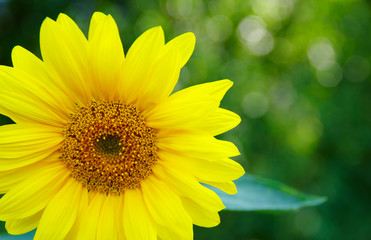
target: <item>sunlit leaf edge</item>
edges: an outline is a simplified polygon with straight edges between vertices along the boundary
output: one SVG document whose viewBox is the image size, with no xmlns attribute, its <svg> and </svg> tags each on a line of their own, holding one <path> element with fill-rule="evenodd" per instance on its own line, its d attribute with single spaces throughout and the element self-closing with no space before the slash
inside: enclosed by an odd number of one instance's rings
<svg viewBox="0 0 371 240">
<path fill-rule="evenodd" d="M 246 174 L 239 179 L 235 181 L 238 191 L 238 193 L 234 195 L 227 194 L 213 187 L 207 186 L 209 188 L 217 192 L 225 205 L 227 211 L 249 211 L 269 213 L 277 213 L 291 211 L 296 211 L 302 208 L 316 206 L 323 203 L 328 199 L 325 197 L 303 193 L 295 189 L 277 181 L 255 176 L 248 174 Z M 255 191 L 257 186 L 259 191 L 253 192 Z M 249 197 L 255 194 L 255 198 Z M 291 201 L 281 201 L 286 199 Z M 268 195 L 271 199 L 267 199 Z M 243 197 L 247 196 L 247 198 Z"/>
</svg>

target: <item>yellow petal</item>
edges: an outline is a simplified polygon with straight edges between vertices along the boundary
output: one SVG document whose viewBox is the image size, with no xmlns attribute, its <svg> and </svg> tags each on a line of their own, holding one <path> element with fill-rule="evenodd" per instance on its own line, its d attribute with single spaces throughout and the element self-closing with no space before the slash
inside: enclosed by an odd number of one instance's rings
<svg viewBox="0 0 371 240">
<path fill-rule="evenodd" d="M 236 114 L 228 110 L 220 108 L 218 108 L 214 113 L 210 115 L 203 119 L 203 121 L 199 121 L 196 125 L 197 128 L 200 129 L 204 130 L 208 132 L 214 136 L 221 134 L 235 127 L 241 122 L 241 118 Z"/>
<path fill-rule="evenodd" d="M 62 141 L 62 132 L 57 129 L 43 125 L 37 124 L 11 124 L 7 125 L 0 126 L 0 144 L 9 144 L 26 143 L 30 141 L 40 140 L 47 139 L 49 140 L 53 138 L 58 138 Z"/>
<path fill-rule="evenodd" d="M 180 235 L 173 230 L 175 229 L 172 229 L 167 226 L 158 225 L 157 227 L 158 235 L 158 239 L 163 240 L 168 240 L 166 239 L 175 240 L 193 240 L 193 232 L 187 236 L 183 235 Z"/>
<path fill-rule="evenodd" d="M 191 174 L 197 179 L 202 182 L 206 181 L 217 182 L 224 182 L 234 180 L 240 178 L 245 172 L 241 165 L 235 161 L 227 158 L 217 159 L 212 159 L 211 161 L 200 159 L 190 158 L 169 152 L 159 151 L 158 154 L 159 158 L 163 161 L 159 162 L 168 168 L 177 168 L 181 169 L 186 172 Z"/>
<path fill-rule="evenodd" d="M 35 214 L 25 218 L 13 220 L 8 220 L 5 225 L 5 227 L 8 233 L 14 235 L 18 235 L 26 233 L 33 230 L 34 229 L 38 226 L 40 219 L 43 213 L 43 209 L 42 211 L 40 211 Z"/>
<path fill-rule="evenodd" d="M 214 98 L 219 104 L 222 99 L 230 87 L 232 87 L 233 83 L 233 82 L 227 79 L 216 81 L 195 85 L 187 88 L 177 92 L 172 95 L 173 96 L 190 98 L 190 97 L 199 95 L 200 96 L 208 96 Z"/>
<path fill-rule="evenodd" d="M 222 80 L 203 84 L 190 87 L 172 94 L 167 100 L 153 108 L 151 111 L 146 114 L 146 120 L 150 127 L 162 129 L 165 128 L 182 128 L 186 129 L 200 125 L 206 118 L 217 110 L 221 100 L 228 89 L 232 86 L 232 82 L 228 80 Z"/>
<path fill-rule="evenodd" d="M 58 76 L 55 72 L 46 67 L 44 62 L 27 50 L 20 46 L 15 46 L 12 51 L 12 60 L 14 68 L 18 71 L 21 71 L 28 76 L 26 77 L 22 77 L 20 80 L 21 85 L 17 91 L 18 93 L 22 89 L 28 90 L 32 89 L 31 92 L 36 93 L 38 97 L 42 94 L 42 99 L 45 100 L 49 103 L 53 103 L 53 107 L 57 107 L 63 111 L 67 113 L 75 110 L 75 103 L 71 100 L 73 96 L 69 90 L 63 86 L 65 85 Z M 11 87 L 14 88 L 14 85 Z"/>
<path fill-rule="evenodd" d="M 16 152 L 15 148 L 8 149 L 9 152 L 4 152 L 5 157 L 1 157 L 0 159 L 0 163 L 1 171 L 5 171 L 13 169 L 31 164 L 47 158 L 53 158 L 52 153 L 46 152 L 34 152 L 34 150 L 30 151 L 26 151 L 22 150 L 21 152 Z"/>
<path fill-rule="evenodd" d="M 195 36 L 192 32 L 188 32 L 181 35 L 173 39 L 167 43 L 165 47 L 171 47 L 175 46 L 178 49 L 179 53 L 179 66 L 180 68 L 184 66 L 191 56 L 194 50 L 196 40 Z"/>
<path fill-rule="evenodd" d="M 64 126 L 68 117 L 68 115 L 64 109 L 59 106 L 57 102 L 49 95 L 53 94 L 49 91 L 39 90 L 40 86 L 36 86 L 36 84 L 27 84 L 34 80 L 29 76 L 22 72 L 6 66 L 0 66 L 0 112 L 12 118 L 16 122 L 38 122 L 59 127 Z"/>
<path fill-rule="evenodd" d="M 92 16 L 89 32 L 89 56 L 91 67 L 92 78 L 94 86 L 93 91 L 96 91 L 95 96 L 98 99 L 107 99 L 112 100 L 116 95 L 117 97 L 120 90 L 117 86 L 120 79 L 120 72 L 124 59 L 124 53 L 118 29 L 114 19 L 109 15 L 107 16 L 101 13 L 97 12 Z"/>
<path fill-rule="evenodd" d="M 0 194 L 3 194 L 7 192 L 18 184 L 38 172 L 40 168 L 44 167 L 51 162 L 47 161 L 42 161 L 40 162 L 39 162 L 22 167 L 8 171 L 0 172 Z M 58 157 L 54 159 L 59 161 Z"/>
<path fill-rule="evenodd" d="M 59 143 L 64 139 L 60 133 L 49 132 L 50 128 L 40 126 L 33 124 L 29 125 L 25 124 L 12 124 L 10 125 L 5 125 L 0 127 L 0 150 L 1 154 L 0 159 L 0 171 L 5 171 L 24 166 L 37 162 L 48 157 L 59 148 Z"/>
<path fill-rule="evenodd" d="M 58 192 L 51 200 L 48 204 L 44 211 L 34 238 L 35 240 L 52 239 L 64 239 L 68 233 L 75 222 L 80 203 L 80 201 L 82 190 L 82 185 L 73 178 L 69 178 L 64 185 Z"/>
<path fill-rule="evenodd" d="M 13 188 L 0 199 L 0 220 L 18 219 L 28 217 L 36 213 L 44 208 L 50 200 L 60 189 L 69 175 L 64 165 L 58 163 L 44 168 L 40 169 L 38 173 L 28 178 Z"/>
<path fill-rule="evenodd" d="M 225 182 L 219 182 L 203 181 L 205 183 L 209 185 L 217 188 L 225 192 L 225 193 L 232 194 L 232 195 L 237 193 L 237 189 L 235 184 L 231 181 Z"/>
<path fill-rule="evenodd" d="M 91 19 L 89 29 L 88 37 L 89 41 L 91 40 L 96 33 L 98 26 L 99 25 L 106 20 L 107 16 L 107 15 L 101 12 L 94 12 Z"/>
<path fill-rule="evenodd" d="M 164 36 L 163 31 L 161 27 L 156 27 L 150 29 L 145 32 L 139 37 L 135 41 L 128 51 L 121 74 L 122 84 L 121 88 L 121 99 L 128 103 L 132 103 L 137 100 L 137 96 L 141 93 L 148 83 L 148 76 L 152 67 L 156 60 L 159 56 L 164 47 Z"/>
<path fill-rule="evenodd" d="M 106 195 L 98 193 L 96 193 L 89 204 L 88 208 L 87 209 L 83 214 L 82 220 L 81 221 L 81 225 L 85 227 L 80 228 L 77 239 L 85 240 L 86 239 L 93 240 L 97 239 L 97 235 L 98 223 L 101 213 L 106 197 Z"/>
<path fill-rule="evenodd" d="M 118 228 L 120 223 L 121 223 L 118 219 L 122 216 L 118 208 L 119 206 L 119 196 L 114 196 L 108 195 L 106 198 L 102 207 L 102 209 L 98 222 L 97 235 L 97 239 L 118 239 L 118 232 L 119 234 Z"/>
<path fill-rule="evenodd" d="M 150 216 L 143 198 L 142 192 L 138 189 L 132 190 L 126 190 L 124 194 L 124 203 L 123 216 L 124 228 L 126 239 L 147 240 L 157 240 L 157 232 L 153 221 Z"/>
<path fill-rule="evenodd" d="M 189 215 L 185 211 L 182 205 L 180 198 L 169 188 L 167 184 L 159 180 L 152 175 L 151 175 L 141 182 L 144 200 L 146 204 L 151 215 L 157 224 L 164 226 L 176 235 L 180 239 L 193 239 L 192 221 Z"/>
<path fill-rule="evenodd" d="M 207 209 L 211 211 L 220 211 L 225 208 L 221 200 L 217 194 L 209 189 L 203 186 L 192 176 L 176 169 L 176 168 L 170 166 L 159 162 L 153 169 L 155 175 L 164 182 L 168 182 L 176 191 L 180 195 L 188 198 L 194 201 L 202 207 Z"/>
<path fill-rule="evenodd" d="M 182 198 L 182 202 L 185 209 L 192 219 L 194 224 L 199 226 L 206 227 L 212 227 L 217 226 L 220 222 L 220 218 L 218 212 L 214 211 L 209 211 L 211 210 L 202 207 L 190 199 L 188 198 Z"/>
<path fill-rule="evenodd" d="M 162 131 L 158 133 L 158 137 L 156 145 L 160 150 L 169 151 L 175 151 L 180 154 L 190 157 L 205 159 L 213 159 L 215 158 L 220 159 L 239 155 L 239 152 L 237 148 L 233 143 L 226 141 L 218 140 L 210 135 L 200 131 L 187 131 Z"/>
<path fill-rule="evenodd" d="M 59 76 L 63 81 L 67 89 L 73 92 L 73 101 L 78 104 L 88 104 L 91 99 L 91 87 L 90 77 L 87 71 L 88 67 L 88 55 L 87 53 L 88 43 L 84 35 L 73 21 L 69 17 L 64 14 L 60 14 L 56 22 L 48 18 L 45 19 L 41 27 L 40 36 L 40 44 L 42 56 L 46 66 L 52 68 Z"/>
<path fill-rule="evenodd" d="M 138 94 L 137 107 L 143 112 L 149 109 L 157 103 L 162 101 L 168 97 L 172 91 L 178 80 L 180 71 L 180 67 L 178 58 L 179 56 L 178 50 L 175 46 L 173 47 L 167 47 L 158 59 L 153 65 L 147 78 L 148 81 L 144 84 L 142 90 Z"/>
<path fill-rule="evenodd" d="M 177 38 L 164 45 L 163 32 L 161 27 L 157 27 L 147 31 L 134 42 L 133 46 L 129 49 L 122 74 L 124 92 L 122 96 L 125 101 L 131 103 L 135 103 L 139 109 L 143 111 L 150 108 L 156 104 L 164 100 L 172 91 L 179 77 L 180 70 L 188 59 L 193 51 L 195 40 L 194 35 L 188 33 Z"/>
<path fill-rule="evenodd" d="M 125 225 L 123 216 L 124 212 L 124 194 L 121 194 L 119 200 L 119 205 L 117 211 L 119 215 L 117 223 L 118 225 L 118 240 L 125 240 L 128 238 L 126 238 L 124 229 Z"/>
<path fill-rule="evenodd" d="M 80 229 L 85 227 L 86 226 L 82 225 L 82 220 L 85 216 L 84 214 L 86 213 L 88 206 L 88 196 L 89 194 L 87 189 L 85 188 L 83 188 L 81 194 L 80 202 L 79 205 L 79 209 L 77 214 L 75 223 L 74 223 L 69 232 L 66 236 L 65 239 L 68 240 L 77 240 L 78 238 L 78 234 L 80 230 Z"/>
</svg>

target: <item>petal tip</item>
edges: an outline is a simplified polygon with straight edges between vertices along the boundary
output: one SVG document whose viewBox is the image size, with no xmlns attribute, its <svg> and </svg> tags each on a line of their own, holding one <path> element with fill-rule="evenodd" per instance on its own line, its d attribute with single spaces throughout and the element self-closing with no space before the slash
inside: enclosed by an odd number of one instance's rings
<svg viewBox="0 0 371 240">
<path fill-rule="evenodd" d="M 234 85 L 234 82 L 229 79 L 224 79 L 219 81 L 223 82 L 226 86 L 226 87 L 230 88 L 231 87 Z"/>
<path fill-rule="evenodd" d="M 43 21 L 41 25 L 41 29 L 43 29 L 43 25 L 45 27 L 47 25 L 55 23 L 55 21 L 49 17 L 46 17 Z"/>
<path fill-rule="evenodd" d="M 194 33 L 192 32 L 187 32 L 181 35 L 185 36 L 183 37 L 189 41 L 190 45 L 193 45 L 194 46 L 196 42 L 196 38 Z"/>
<path fill-rule="evenodd" d="M 239 115 L 234 113 L 233 117 L 235 118 L 235 127 L 239 125 L 241 122 L 242 121 L 240 116 Z"/>
<path fill-rule="evenodd" d="M 159 34 L 163 36 L 164 36 L 164 31 L 161 25 L 157 26 L 156 26 L 152 28 L 151 28 L 148 30 L 147 31 L 152 33 Z"/>
<path fill-rule="evenodd" d="M 234 195 L 238 193 L 237 187 L 236 187 L 234 182 L 231 183 L 234 185 L 234 189 L 229 191 L 230 192 L 226 192 L 230 195 Z"/>
<path fill-rule="evenodd" d="M 56 22 L 59 23 L 66 20 L 67 21 L 73 21 L 69 16 L 63 13 L 59 13 L 58 18 L 57 16 Z"/>
</svg>

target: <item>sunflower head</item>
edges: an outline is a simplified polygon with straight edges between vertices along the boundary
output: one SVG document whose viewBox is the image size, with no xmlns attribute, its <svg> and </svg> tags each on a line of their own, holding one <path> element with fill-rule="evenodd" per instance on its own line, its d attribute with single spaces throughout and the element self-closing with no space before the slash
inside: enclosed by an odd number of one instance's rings
<svg viewBox="0 0 371 240">
<path fill-rule="evenodd" d="M 182 68 L 192 54 L 195 43 L 194 33 L 186 33 L 165 44 L 162 27 L 156 27 L 148 30 L 139 37 L 125 55 L 115 21 L 111 16 L 96 12 L 91 18 L 88 39 L 68 16 L 61 13 L 56 21 L 47 18 L 42 24 L 40 38 L 42 60 L 18 45 L 12 52 L 13 67 L 0 66 L 0 113 L 10 117 L 17 123 L 0 127 L 0 193 L 6 193 L 0 200 L 0 220 L 6 221 L 6 228 L 10 234 L 22 234 L 37 228 L 35 239 L 193 239 L 193 224 L 206 227 L 216 226 L 220 222 L 218 212 L 225 207 L 219 197 L 204 185 L 211 185 L 231 194 L 237 193 L 233 180 L 244 174 L 243 167 L 229 158 L 239 154 L 238 150 L 231 142 L 219 140 L 214 137 L 235 127 L 240 121 L 239 116 L 218 106 L 224 95 L 232 85 L 232 81 L 224 80 L 197 85 L 172 93 Z"/>
<path fill-rule="evenodd" d="M 96 191 L 107 194 L 116 193 L 124 193 L 125 189 L 140 188 L 140 182 L 152 173 L 152 167 L 157 160 L 155 141 L 156 134 L 155 130 L 147 126 L 144 119 L 139 113 L 135 106 L 127 105 L 123 104 L 118 101 L 92 101 L 87 107 L 78 107 L 75 113 L 71 115 L 71 120 L 66 126 L 64 133 L 64 140 L 61 150 L 61 159 L 67 166 L 70 170 L 73 177 L 80 182 L 90 191 Z"/>
</svg>

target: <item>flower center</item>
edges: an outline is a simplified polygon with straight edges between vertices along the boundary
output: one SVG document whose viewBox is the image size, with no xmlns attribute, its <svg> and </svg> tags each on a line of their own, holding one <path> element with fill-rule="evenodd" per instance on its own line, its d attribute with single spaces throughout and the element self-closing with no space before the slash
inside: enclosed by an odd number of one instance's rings
<svg viewBox="0 0 371 240">
<path fill-rule="evenodd" d="M 139 113 L 135 106 L 123 104 L 117 101 L 91 101 L 90 105 L 86 107 L 77 107 L 77 110 L 71 116 L 71 120 L 64 129 L 64 140 L 61 150 L 61 158 L 71 172 L 72 176 L 83 184 L 90 191 L 96 191 L 108 194 L 118 194 L 122 193 L 127 189 L 139 188 L 142 180 L 149 176 L 152 172 L 152 168 L 157 160 L 155 141 L 156 135 L 155 130 L 147 126 L 143 118 Z"/>
<path fill-rule="evenodd" d="M 96 144 L 98 150 L 99 150 L 103 153 L 101 154 L 115 155 L 120 153 L 121 147 L 120 137 L 116 135 L 104 135 L 99 138 Z"/>
</svg>

